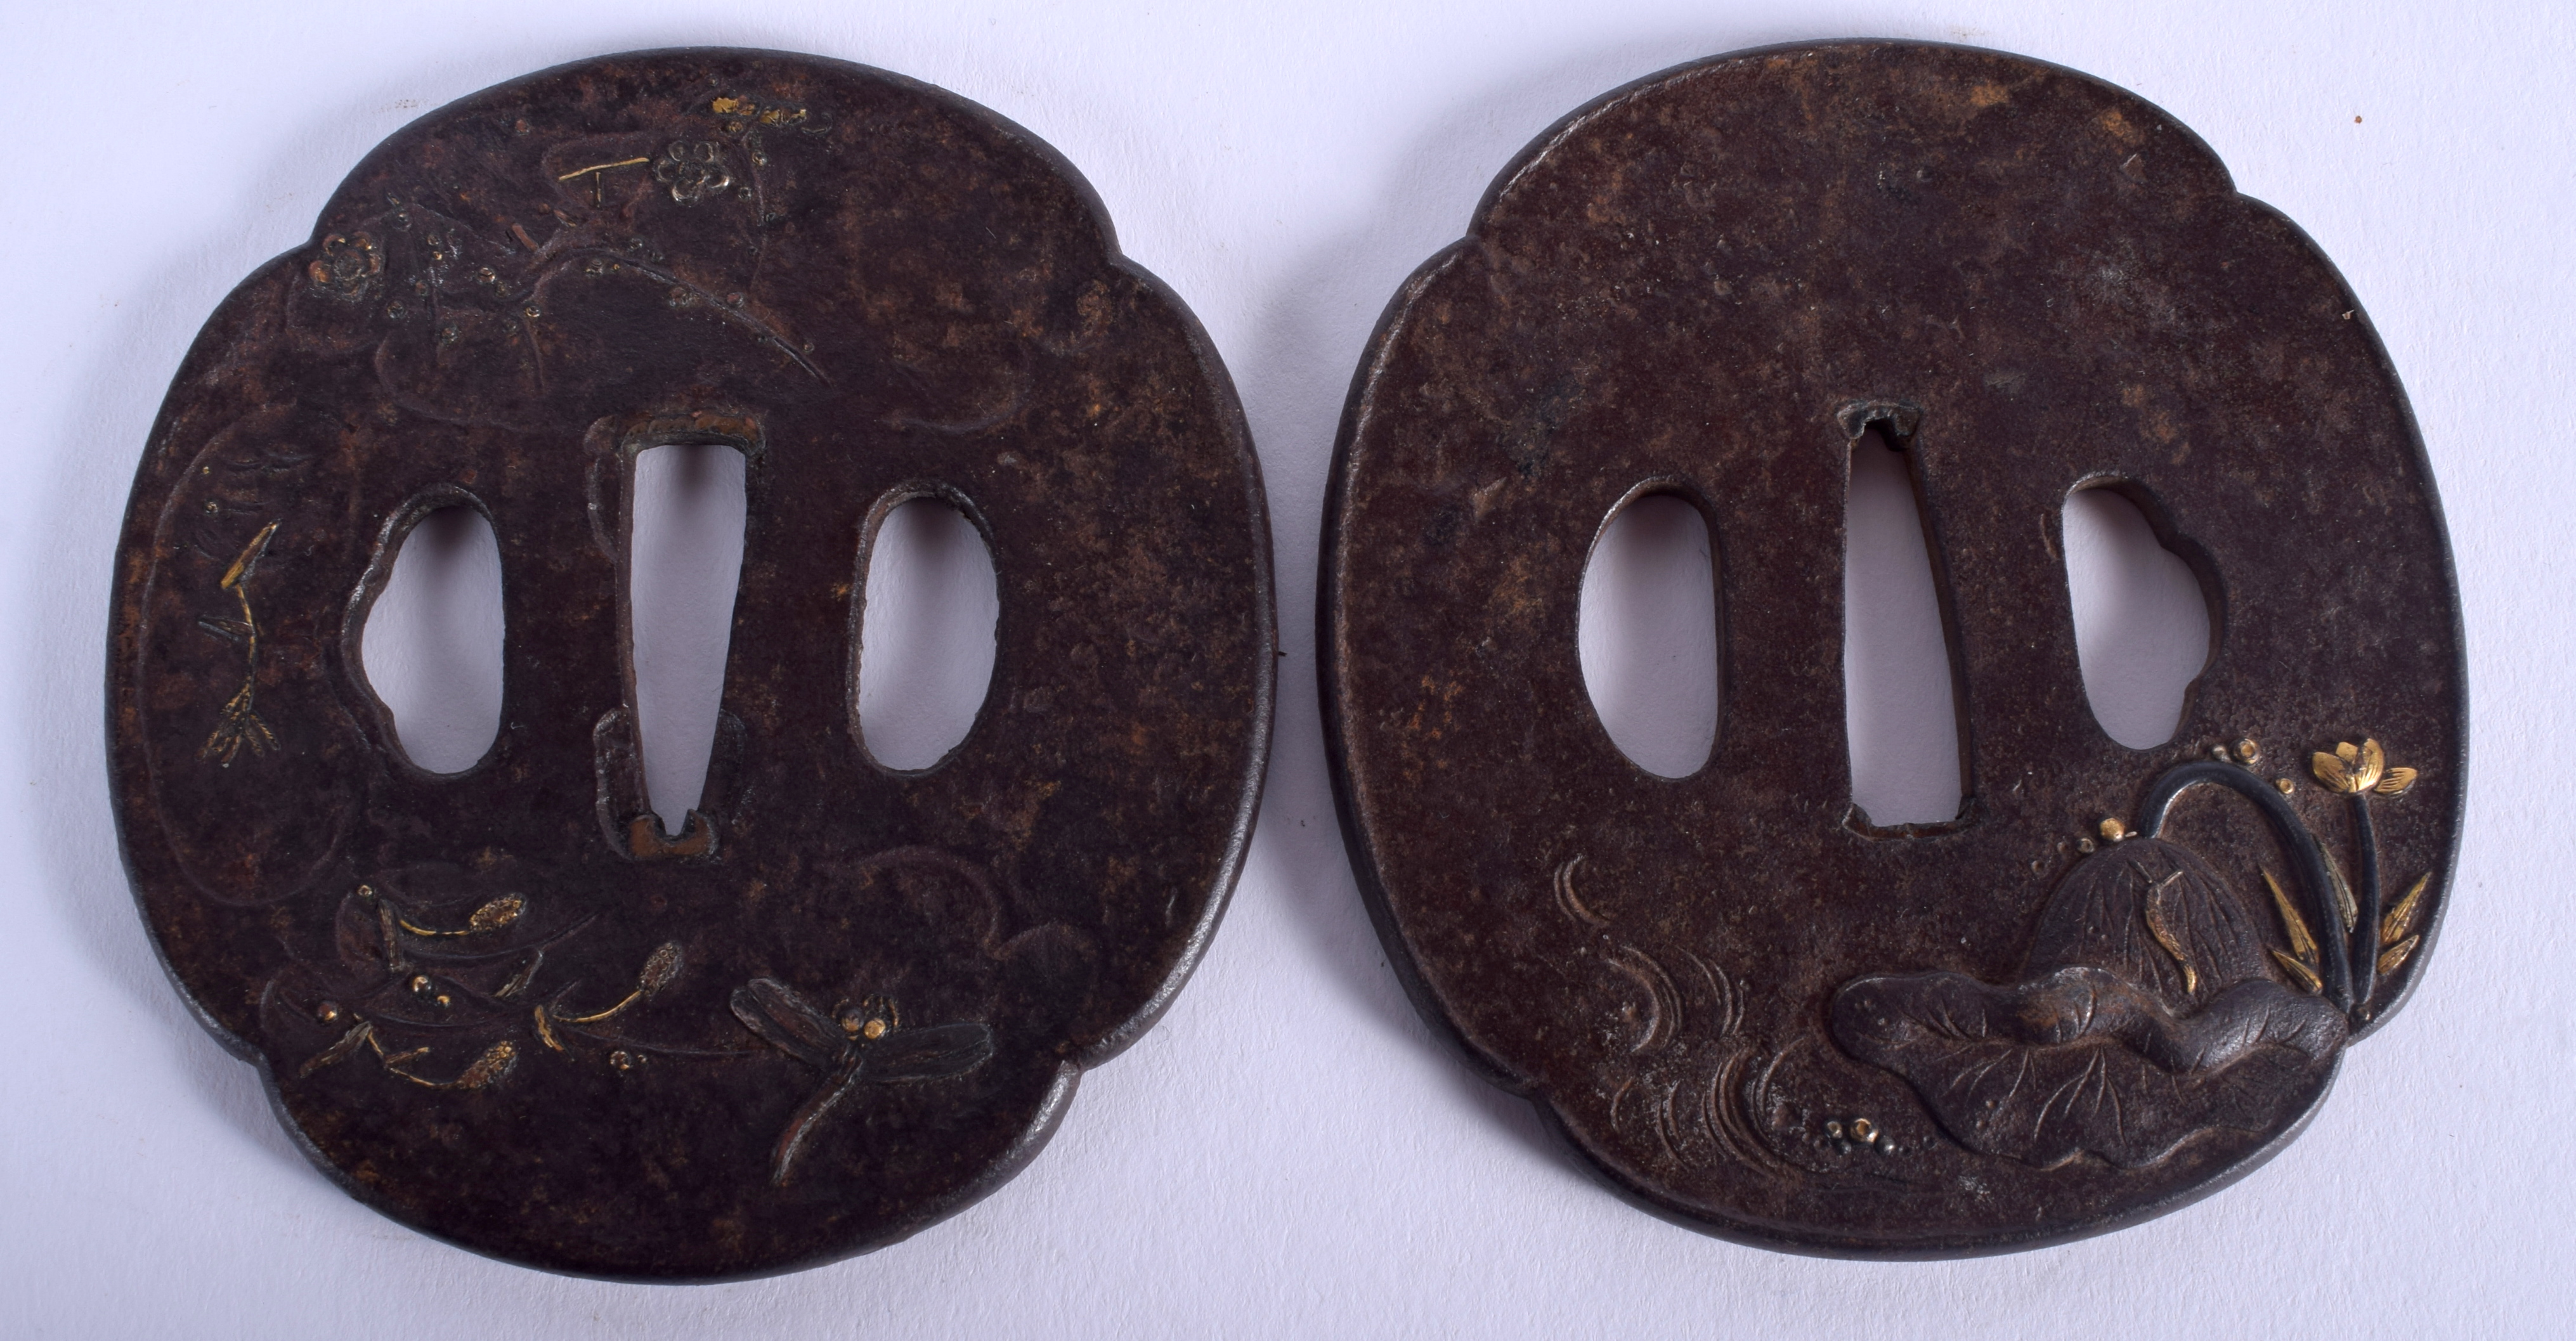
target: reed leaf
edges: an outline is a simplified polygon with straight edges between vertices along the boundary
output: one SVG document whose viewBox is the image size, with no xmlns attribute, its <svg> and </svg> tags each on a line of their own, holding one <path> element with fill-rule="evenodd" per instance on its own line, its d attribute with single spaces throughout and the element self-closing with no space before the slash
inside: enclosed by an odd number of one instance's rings
<svg viewBox="0 0 2576 1341">
<path fill-rule="evenodd" d="M 505 1039 L 492 1045 L 447 1087 L 465 1090 L 481 1089 L 503 1078 L 515 1064 L 517 1053 L 516 1045 Z"/>
<path fill-rule="evenodd" d="M 2429 882 L 2429 872 L 2418 878 L 2397 904 L 2384 916 L 2380 930 L 2380 943 L 2384 946 L 2392 946 L 2411 932 Z"/>
<path fill-rule="evenodd" d="M 2317 972 L 2306 964 L 2274 947 L 2269 952 L 2307 993 L 2315 994 L 2321 991 L 2322 983 Z"/>
<path fill-rule="evenodd" d="M 2263 878 L 2273 898 L 2276 909 L 2283 923 L 2292 948 L 2300 960 L 2313 964 L 2318 958 L 2318 945 L 2306 923 L 2275 877 L 2267 870 L 2262 870 Z"/>
</svg>

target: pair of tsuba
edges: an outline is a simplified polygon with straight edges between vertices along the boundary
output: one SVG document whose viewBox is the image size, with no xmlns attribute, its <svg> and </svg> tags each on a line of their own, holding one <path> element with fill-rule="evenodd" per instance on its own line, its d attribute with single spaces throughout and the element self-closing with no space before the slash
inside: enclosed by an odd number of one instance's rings
<svg viewBox="0 0 2576 1341">
<path fill-rule="evenodd" d="M 1278 655 L 1261 477 L 1227 373 L 1179 299 L 1118 253 L 1099 201 L 1050 149 L 988 111 L 906 78 L 808 56 L 684 50 L 610 58 L 533 75 L 438 110 L 372 153 L 325 207 L 312 238 L 229 296 L 184 361 L 146 449 L 121 537 L 110 675 L 114 797 L 133 885 L 166 966 L 211 1030 L 263 1072 L 283 1122 L 352 1196 L 431 1235 L 526 1264 L 617 1278 L 717 1278 L 786 1270 L 889 1244 L 976 1200 L 1037 1154 L 1084 1073 L 1149 1028 L 1203 953 L 1243 861 L 1266 761 Z M 1526 1097 L 1623 1194 L 1710 1233 L 1803 1252 L 1888 1256 L 1969 1254 L 2066 1239 L 2154 1216 L 2242 1175 L 2292 1138 L 2324 1097 L 2344 1046 L 2389 1016 L 2429 957 L 2459 833 L 2465 709 L 2459 607 L 2426 457 L 2386 354 L 2326 258 L 2157 108 L 2107 84 L 2014 56 L 1941 46 L 1856 41 L 1773 49 L 1681 66 L 1585 106 L 1513 162 L 1457 242 L 1405 283 L 1368 346 L 1333 463 L 1319 604 L 1329 757 L 1351 855 L 1389 956 L 1424 1015 L 1494 1082 Z M 1841 697 L 1843 505 L 1853 441 L 1877 431 L 1903 449 L 1920 499 L 1950 641 L 1967 799 L 1952 822 L 1885 829 L 1851 803 Z M 636 456 L 681 442 L 744 452 L 749 516 L 719 727 L 702 804 L 666 833 L 643 787 L 625 599 Z M 1697 508 L 1718 548 L 1724 704 L 1709 762 L 1679 779 L 1632 764 L 1589 706 L 1575 644 L 1580 579 L 1608 518 L 1649 493 Z M 1000 592 L 992 684 L 964 743 L 927 770 L 878 765 L 852 705 L 867 554 L 887 512 L 919 496 L 954 503 L 988 542 Z M 506 572 L 503 726 L 483 760 L 453 775 L 414 766 L 361 666 L 360 632 L 409 528 L 451 505 L 487 516 Z M 2169 746 L 2122 747 L 2087 712 L 2062 568 L 2061 504 L 2091 486 L 2120 490 L 2198 575 L 2214 615 L 2212 650 Z"/>
</svg>

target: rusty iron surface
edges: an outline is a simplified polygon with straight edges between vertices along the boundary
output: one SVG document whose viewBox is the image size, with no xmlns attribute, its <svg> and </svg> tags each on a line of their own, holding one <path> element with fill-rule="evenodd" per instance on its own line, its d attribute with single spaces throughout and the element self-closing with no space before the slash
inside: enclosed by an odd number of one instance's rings
<svg viewBox="0 0 2576 1341">
<path fill-rule="evenodd" d="M 820 58 L 702 49 L 609 57 L 525 77 L 434 112 L 374 150 L 323 208 L 310 242 L 256 272 L 216 312 L 182 365 L 145 451 L 120 539 L 109 678 L 113 784 L 128 869 L 159 954 L 208 1028 L 259 1070 L 294 1137 L 352 1195 L 406 1224 L 485 1253 L 556 1270 L 631 1278 L 715 1278 L 786 1270 L 891 1243 L 997 1187 L 1043 1145 L 1083 1073 L 1149 1028 L 1198 960 L 1241 866 L 1267 752 L 1277 643 L 1260 475 L 1230 381 L 1177 298 L 1118 253 L 1101 204 L 1049 148 L 986 110 L 914 81 Z M 627 517 L 636 454 L 665 443 L 728 443 L 747 455 L 747 529 L 714 757 L 702 804 L 671 835 L 647 814 L 626 639 Z M 886 512 L 921 495 L 953 502 L 989 543 L 1000 593 L 993 681 L 970 735 L 934 768 L 897 773 L 866 754 L 853 709 L 862 556 Z M 506 622 L 503 726 L 485 758 L 453 776 L 412 766 L 360 668 L 360 631 L 410 526 L 452 504 L 481 510 L 499 541 Z"/>
<path fill-rule="evenodd" d="M 1690 64 L 1615 92 L 1566 119 L 1501 174 L 1462 241 L 1430 260 L 1393 300 L 1356 378 L 1331 479 L 1318 615 L 1330 756 L 1348 844 L 1390 957 L 1423 1014 L 1495 1083 L 1527 1097 L 1611 1186 L 1653 1211 L 1726 1237 L 1817 1254 L 1938 1257 L 2032 1246 L 2138 1222 L 2220 1187 L 2283 1147 L 2322 1102 L 2345 1046 L 2386 1018 L 2416 982 L 2449 897 L 2464 785 L 2465 697 L 2459 605 L 2434 484 L 2400 384 L 2359 306 L 2318 249 L 2276 211 L 2238 194 L 2211 151 L 2155 106 L 2092 78 L 1998 52 L 1854 41 L 1774 49 Z M 1842 701 L 1844 516 L 1851 447 L 1867 433 L 1902 447 L 1917 488 L 1952 653 L 1966 798 L 1954 822 L 1882 829 L 1852 803 Z M 1723 700 L 1713 757 L 1688 778 L 1656 777 L 1623 757 L 1589 706 L 1577 652 L 1577 599 L 1590 547 L 1623 502 L 1661 491 L 1703 514 L 1717 555 Z M 2198 575 L 2213 613 L 2212 652 L 2167 746 L 2132 750 L 2109 739 L 2086 707 L 2061 553 L 2061 505 L 2079 487 L 2118 489 Z"/>
</svg>

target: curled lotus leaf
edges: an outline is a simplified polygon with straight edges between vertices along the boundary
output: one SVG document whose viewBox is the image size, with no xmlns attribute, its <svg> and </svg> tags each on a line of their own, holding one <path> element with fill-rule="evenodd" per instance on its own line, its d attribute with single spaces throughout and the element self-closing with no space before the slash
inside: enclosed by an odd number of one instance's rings
<svg viewBox="0 0 2576 1341">
<path fill-rule="evenodd" d="M 2314 970 L 2264 943 L 2258 918 L 2196 854 L 2166 841 L 2136 838 L 2078 862 L 2053 895 L 2019 982 L 1997 985 L 1949 972 L 1871 975 L 1848 982 L 1833 1000 L 1832 1033 L 1845 1052 L 1905 1078 L 1945 1130 L 1968 1149 L 2049 1168 L 2089 1153 L 2123 1169 L 2155 1164 L 2200 1133 L 2220 1128 L 2267 1130 L 2311 1102 L 2349 1028 L 2342 1011 L 2317 996 Z"/>
<path fill-rule="evenodd" d="M 2238 982 L 2199 1012 L 2176 1015 L 2163 1000 L 2097 968 L 2070 967 L 2023 984 L 1998 987 L 1946 972 L 1857 979 L 1836 995 L 1834 1034 L 1846 1051 L 1905 1077 L 1948 1133 L 1969 1149 L 2050 1169 L 2089 1152 L 2117 1167 L 2138 1168 L 2158 1162 L 2195 1136 L 2218 1127 L 2261 1131 L 2305 1106 L 2324 1079 L 2316 1064 L 2342 1044 L 2347 1028 L 2341 1012 L 2319 998 L 2294 993 L 2266 977 Z"/>
</svg>

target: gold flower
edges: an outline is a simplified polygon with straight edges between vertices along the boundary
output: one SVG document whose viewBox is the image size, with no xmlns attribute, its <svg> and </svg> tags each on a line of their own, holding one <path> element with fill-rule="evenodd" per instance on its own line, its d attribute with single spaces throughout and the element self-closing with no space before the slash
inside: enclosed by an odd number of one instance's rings
<svg viewBox="0 0 2576 1341">
<path fill-rule="evenodd" d="M 2415 779 L 2417 770 L 2410 768 L 2387 768 L 2383 748 L 2373 739 L 2366 739 L 2358 748 L 2349 742 L 2338 743 L 2333 753 L 2317 752 L 2312 757 L 2312 770 L 2319 781 L 2331 791 L 2348 796 L 2376 790 L 2381 795 L 2395 796 L 2407 789 Z"/>
<path fill-rule="evenodd" d="M 360 232 L 352 236 L 333 233 L 324 239 L 315 258 L 308 263 L 306 274 L 315 288 L 344 300 L 353 301 L 366 297 L 384 267 L 382 253 L 376 241 L 368 233 Z"/>
</svg>

